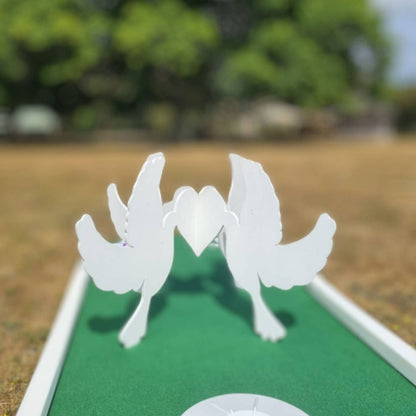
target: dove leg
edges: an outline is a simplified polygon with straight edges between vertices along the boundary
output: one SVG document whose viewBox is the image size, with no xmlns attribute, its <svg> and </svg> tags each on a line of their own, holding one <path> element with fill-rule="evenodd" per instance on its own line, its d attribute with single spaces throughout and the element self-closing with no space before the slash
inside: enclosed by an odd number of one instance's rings
<svg viewBox="0 0 416 416">
<path fill-rule="evenodd" d="M 152 295 L 146 294 L 143 287 L 143 289 L 141 297 L 140 302 L 133 314 L 124 326 L 121 331 L 118 338 L 120 343 L 126 348 L 132 347 L 138 344 L 145 335 L 146 334 L 147 326 L 148 314 L 150 306 Z"/>
<path fill-rule="evenodd" d="M 285 337 L 286 333 L 286 329 L 278 319 L 274 315 L 269 309 L 262 299 L 259 286 L 258 290 L 249 290 L 248 292 L 251 297 L 253 305 L 254 319 L 254 330 L 262 339 L 271 341 L 276 342 L 281 339 Z"/>
</svg>

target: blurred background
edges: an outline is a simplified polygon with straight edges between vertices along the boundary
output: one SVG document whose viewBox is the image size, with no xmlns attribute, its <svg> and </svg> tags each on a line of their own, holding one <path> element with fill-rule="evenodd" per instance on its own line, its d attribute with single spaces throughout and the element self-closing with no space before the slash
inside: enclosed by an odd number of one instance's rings
<svg viewBox="0 0 416 416">
<path fill-rule="evenodd" d="M 333 252 L 324 271 L 326 277 L 352 299 L 412 345 L 416 346 L 416 257 L 413 252 L 416 235 L 416 4 L 413 0 L 245 0 L 148 0 L 0 0 L 0 415 L 9 416 L 15 414 L 42 349 L 74 263 L 78 260 L 74 224 L 86 211 L 93 216 L 99 230 L 110 240 L 116 238 L 106 206 L 106 186 L 115 181 L 126 201 L 139 168 L 149 153 L 164 150 L 167 162 L 161 185 L 163 199 L 169 201 L 177 187 L 187 184 L 198 188 L 208 184 L 216 186 L 226 198 L 231 178 L 227 154 L 232 151 L 262 163 L 275 186 L 281 203 L 285 243 L 306 235 L 322 211 L 330 213 L 338 225 Z"/>
<path fill-rule="evenodd" d="M 63 140 L 147 140 L 155 137 L 173 141 L 196 140 L 282 140 L 329 133 L 344 136 L 365 135 L 369 138 L 388 139 L 398 131 L 415 130 L 416 96 L 416 32 L 415 28 L 416 6 L 412 0 L 355 0 L 346 2 L 323 0 L 265 0 L 253 1 L 219 0 L 214 1 L 192 0 L 130 1 L 126 0 L 39 0 L 35 2 L 0 0 L 0 132 L 4 141 Z"/>
</svg>

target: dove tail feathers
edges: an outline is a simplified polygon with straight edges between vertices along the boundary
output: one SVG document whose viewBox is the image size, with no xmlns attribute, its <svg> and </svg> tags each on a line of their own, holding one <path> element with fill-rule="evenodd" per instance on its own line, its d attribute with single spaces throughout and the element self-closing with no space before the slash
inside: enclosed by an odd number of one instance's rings
<svg viewBox="0 0 416 416">
<path fill-rule="evenodd" d="M 327 233 L 328 236 L 333 237 L 335 233 L 336 229 L 336 222 L 326 213 L 322 214 L 321 214 L 314 228 L 315 229 L 319 228 L 322 232 Z"/>
<path fill-rule="evenodd" d="M 84 215 L 76 224 L 76 233 L 79 239 L 78 248 L 80 254 L 83 260 L 83 266 L 86 271 L 92 278 L 95 284 L 99 289 L 107 291 L 111 290 L 118 294 L 125 293 L 131 290 L 139 291 L 143 284 L 143 277 L 137 274 L 137 254 L 134 249 L 119 243 L 110 243 L 98 232 L 92 219 L 89 215 Z"/>
<path fill-rule="evenodd" d="M 82 258 L 85 260 L 87 257 L 91 249 L 97 246 L 101 246 L 103 243 L 107 243 L 101 235 L 97 230 L 95 226 L 94 222 L 90 215 L 84 214 L 80 220 L 76 224 L 76 233 L 79 241 L 78 244 L 78 249 Z"/>
<path fill-rule="evenodd" d="M 333 239 L 336 229 L 336 222 L 327 214 L 322 214 L 317 221 L 312 231 L 307 235 L 301 239 L 292 243 L 284 245 L 278 245 L 271 248 L 264 258 L 262 263 L 258 265 L 259 275 L 262 281 L 265 286 L 274 286 L 284 290 L 287 290 L 294 286 L 304 285 L 308 284 L 313 280 L 317 273 L 323 269 L 327 262 L 327 258 L 332 250 L 333 244 Z"/>
</svg>

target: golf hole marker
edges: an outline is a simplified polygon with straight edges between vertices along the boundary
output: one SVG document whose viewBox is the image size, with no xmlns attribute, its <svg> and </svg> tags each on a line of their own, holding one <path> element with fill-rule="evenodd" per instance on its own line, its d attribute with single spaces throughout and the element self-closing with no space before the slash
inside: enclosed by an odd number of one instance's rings
<svg viewBox="0 0 416 416">
<path fill-rule="evenodd" d="M 107 193 L 111 218 L 121 242 L 112 244 L 105 240 L 96 229 L 92 218 L 86 214 L 76 223 L 76 231 L 79 241 L 78 248 L 83 260 L 84 268 L 99 289 L 120 294 L 132 291 L 141 292 L 140 303 L 121 331 L 118 340 L 127 348 L 138 344 L 146 333 L 148 314 L 152 297 L 161 289 L 171 270 L 174 254 L 174 229 L 178 229 L 198 257 L 214 239 L 218 242 L 237 286 L 249 293 L 253 304 L 255 332 L 263 339 L 275 342 L 285 337 L 286 329 L 265 305 L 260 292 L 261 284 L 287 290 L 294 286 L 309 284 L 324 266 L 332 248 L 332 241 L 336 228 L 335 221 L 327 214 L 322 214 L 311 232 L 305 237 L 293 243 L 281 245 L 282 229 L 279 202 L 270 179 L 260 164 L 236 155 L 230 155 L 232 170 L 232 183 L 227 204 L 213 186 L 204 187 L 198 194 L 192 187 L 184 186 L 177 190 L 172 201 L 163 204 L 159 187 L 165 161 L 161 152 L 149 156 L 140 171 L 127 206 L 122 202 L 114 184 L 109 185 Z"/>
<path fill-rule="evenodd" d="M 259 395 L 237 393 L 239 394 L 227 394 L 207 399 L 196 404 L 187 410 L 182 416 L 308 416 L 305 412 L 288 403 L 271 397 Z"/>
</svg>

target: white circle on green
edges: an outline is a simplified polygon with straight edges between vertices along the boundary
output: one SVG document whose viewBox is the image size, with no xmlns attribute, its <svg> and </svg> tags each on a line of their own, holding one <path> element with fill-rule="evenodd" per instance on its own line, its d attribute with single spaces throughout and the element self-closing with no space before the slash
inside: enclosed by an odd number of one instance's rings
<svg viewBox="0 0 416 416">
<path fill-rule="evenodd" d="M 253 394 L 236 393 L 234 394 L 227 394 L 210 398 L 202 401 L 194 405 L 184 412 L 182 416 L 308 416 L 305 412 L 288 403 L 278 399 L 266 396 Z"/>
</svg>

